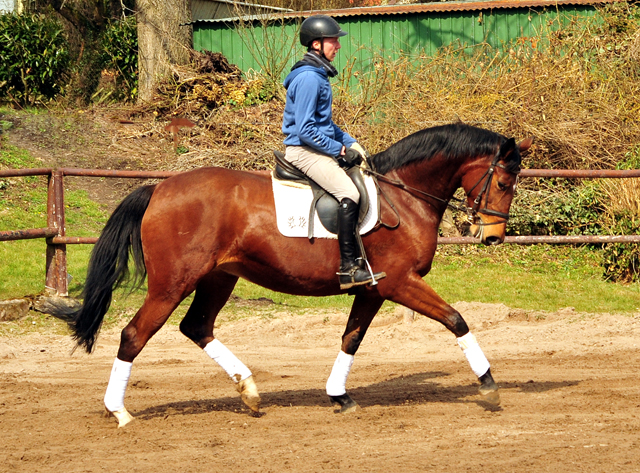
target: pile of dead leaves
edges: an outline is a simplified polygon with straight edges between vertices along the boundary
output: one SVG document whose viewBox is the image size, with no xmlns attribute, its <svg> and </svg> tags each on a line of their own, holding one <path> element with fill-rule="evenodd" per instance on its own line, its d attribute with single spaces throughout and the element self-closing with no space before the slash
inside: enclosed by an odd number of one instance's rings
<svg viewBox="0 0 640 473">
<path fill-rule="evenodd" d="M 157 93 L 149 108 L 158 115 L 165 117 L 181 116 L 196 119 L 208 118 L 212 112 L 226 105 L 236 106 L 249 105 L 259 97 L 263 84 L 263 80 L 259 78 L 248 80 L 244 78 L 239 68 L 231 63 L 220 53 L 215 53 L 208 51 L 201 52 L 193 51 L 191 64 L 184 66 L 173 66 L 173 76 L 159 85 Z"/>
</svg>

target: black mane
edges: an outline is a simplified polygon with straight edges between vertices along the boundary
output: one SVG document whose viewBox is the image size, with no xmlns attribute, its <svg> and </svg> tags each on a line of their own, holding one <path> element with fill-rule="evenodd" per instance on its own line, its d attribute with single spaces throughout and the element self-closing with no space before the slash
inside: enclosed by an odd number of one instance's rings
<svg viewBox="0 0 640 473">
<path fill-rule="evenodd" d="M 493 154 L 497 152 L 498 147 L 506 141 L 506 137 L 491 131 L 463 124 L 450 124 L 421 130 L 402 139 L 385 150 L 372 156 L 373 167 L 376 171 L 383 174 L 419 160 L 429 159 L 438 153 L 449 159 L 457 157 Z"/>
</svg>

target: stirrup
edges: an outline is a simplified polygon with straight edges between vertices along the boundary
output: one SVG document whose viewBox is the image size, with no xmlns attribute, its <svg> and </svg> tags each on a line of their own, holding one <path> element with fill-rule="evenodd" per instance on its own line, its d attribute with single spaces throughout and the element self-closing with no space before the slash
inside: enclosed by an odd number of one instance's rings
<svg viewBox="0 0 640 473">
<path fill-rule="evenodd" d="M 349 289 L 356 286 L 368 285 L 369 284 L 373 285 L 377 284 L 377 281 L 386 277 L 386 273 L 382 272 L 378 273 L 374 273 L 363 269 L 358 265 L 354 265 L 345 271 L 341 271 L 335 274 L 339 276 L 340 289 L 343 290 Z"/>
</svg>

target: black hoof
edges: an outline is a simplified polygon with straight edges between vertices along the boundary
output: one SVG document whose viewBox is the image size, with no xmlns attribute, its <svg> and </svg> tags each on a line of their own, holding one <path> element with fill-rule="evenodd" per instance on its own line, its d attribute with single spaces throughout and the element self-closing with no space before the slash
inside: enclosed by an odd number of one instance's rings
<svg viewBox="0 0 640 473">
<path fill-rule="evenodd" d="M 359 406 L 347 393 L 340 396 L 329 396 L 332 405 L 341 407 L 340 409 L 333 412 L 344 414 L 355 411 Z"/>
<path fill-rule="evenodd" d="M 498 390 L 499 389 L 493 378 L 489 369 L 484 375 L 479 378 L 481 385 L 479 391 L 482 396 L 484 401 L 494 406 L 500 406 L 500 398 Z"/>
</svg>

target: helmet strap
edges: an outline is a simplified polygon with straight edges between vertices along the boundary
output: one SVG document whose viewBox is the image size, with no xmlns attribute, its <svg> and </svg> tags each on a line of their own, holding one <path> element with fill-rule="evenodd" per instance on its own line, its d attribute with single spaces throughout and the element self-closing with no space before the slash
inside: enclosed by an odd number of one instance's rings
<svg viewBox="0 0 640 473">
<path fill-rule="evenodd" d="M 324 53 L 324 37 L 323 39 L 322 37 L 315 40 L 314 40 L 309 44 L 308 49 L 309 52 L 314 52 L 318 53 L 318 55 L 325 59 L 327 59 Z M 314 41 L 320 41 L 320 48 L 319 50 L 313 49 L 312 45 Z"/>
<path fill-rule="evenodd" d="M 324 38 L 320 38 L 320 45 L 321 45 L 319 53 L 322 58 L 327 59 L 324 53 Z"/>
</svg>

